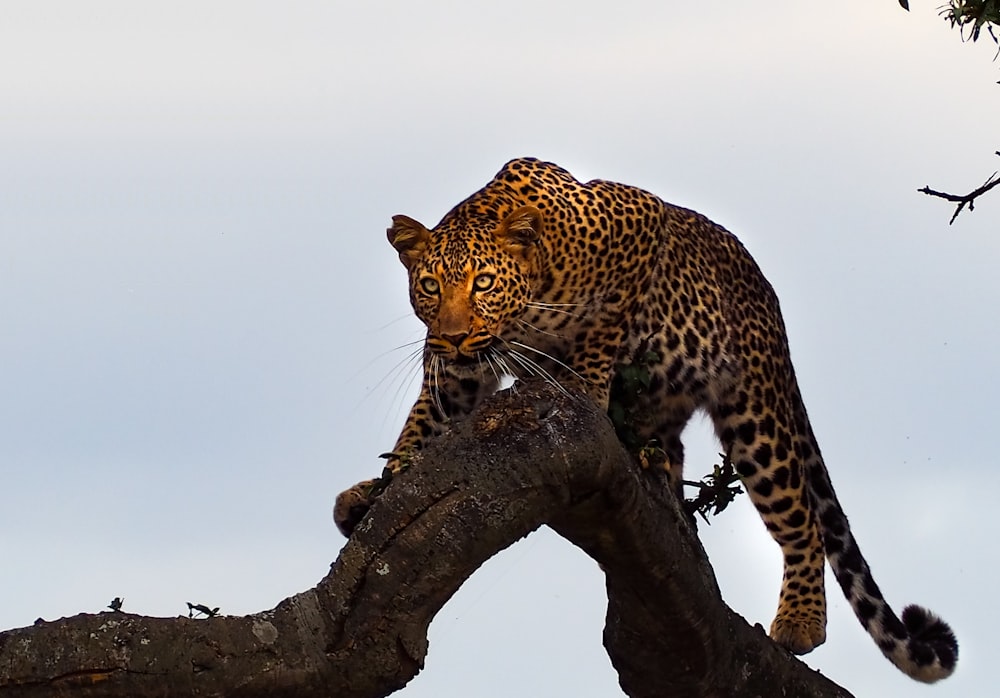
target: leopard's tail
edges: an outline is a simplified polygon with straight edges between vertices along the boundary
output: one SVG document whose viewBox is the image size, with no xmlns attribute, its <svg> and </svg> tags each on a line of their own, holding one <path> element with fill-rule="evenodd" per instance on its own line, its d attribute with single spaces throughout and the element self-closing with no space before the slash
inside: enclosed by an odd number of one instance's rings
<svg viewBox="0 0 1000 698">
<path fill-rule="evenodd" d="M 884 598 L 851 532 L 847 518 L 834 492 L 825 468 L 814 466 L 809 469 L 809 487 L 826 553 L 834 574 L 857 617 L 887 658 L 904 673 L 917 680 L 929 683 L 945 678 L 953 673 L 958 659 L 958 643 L 949 625 L 935 614 L 920 606 L 911 605 L 904 608 L 901 618 L 895 614 Z"/>
</svg>

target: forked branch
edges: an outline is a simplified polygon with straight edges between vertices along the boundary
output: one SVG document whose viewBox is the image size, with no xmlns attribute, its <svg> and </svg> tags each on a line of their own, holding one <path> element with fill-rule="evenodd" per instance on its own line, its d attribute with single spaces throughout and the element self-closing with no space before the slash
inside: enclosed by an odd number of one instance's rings
<svg viewBox="0 0 1000 698">
<path fill-rule="evenodd" d="M 1000 184 L 1000 177 L 998 177 L 998 172 L 994 172 L 981 186 L 965 195 L 957 195 L 938 191 L 931 189 L 928 185 L 918 190 L 918 192 L 957 203 L 958 205 L 948 224 L 951 225 L 967 204 L 970 211 L 974 210 L 974 203 L 976 199 Z M 996 155 L 1000 156 L 1000 151 L 996 151 Z"/>
</svg>

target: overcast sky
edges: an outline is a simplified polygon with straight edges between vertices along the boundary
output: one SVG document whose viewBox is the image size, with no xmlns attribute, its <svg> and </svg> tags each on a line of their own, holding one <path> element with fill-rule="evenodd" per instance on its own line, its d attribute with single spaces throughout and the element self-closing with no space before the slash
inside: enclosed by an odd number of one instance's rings
<svg viewBox="0 0 1000 698">
<path fill-rule="evenodd" d="M 831 579 L 828 642 L 805 660 L 860 696 L 987 696 L 995 692 L 997 547 L 996 454 L 1000 285 L 1000 193 L 946 225 L 953 207 L 915 192 L 921 186 L 968 192 L 999 167 L 1000 71 L 992 44 L 964 45 L 926 0 L 905 14 L 894 0 L 837 3 L 547 2 L 242 2 L 3 2 L 0 38 L 0 629 L 102 608 L 116 595 L 135 613 L 176 616 L 190 600 L 236 615 L 262 610 L 318 582 L 344 542 L 329 517 L 337 492 L 379 471 L 417 389 L 405 345 L 423 334 L 408 308 L 405 273 L 383 235 L 393 213 L 405 213 L 430 225 L 517 155 L 555 160 L 581 179 L 606 178 L 639 185 L 712 218 L 740 235 L 778 291 L 809 414 L 857 538 L 892 606 L 921 603 L 943 615 L 958 633 L 962 652 L 956 676 L 929 690 L 893 669 L 862 630 Z M 433 622 L 426 668 L 402 694 L 408 696 L 621 696 L 601 642 L 605 600 L 601 572 L 584 554 L 543 530 L 487 563 Z M 726 600 L 751 622 L 768 626 L 776 608 L 781 556 L 747 501 L 700 529 Z M 718 448 L 699 419 L 687 435 L 689 476 L 709 471 Z"/>
</svg>

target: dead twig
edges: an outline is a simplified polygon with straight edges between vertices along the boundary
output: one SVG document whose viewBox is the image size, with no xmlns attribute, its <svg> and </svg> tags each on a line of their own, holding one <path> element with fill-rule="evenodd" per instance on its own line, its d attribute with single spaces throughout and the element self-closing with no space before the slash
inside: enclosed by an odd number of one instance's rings
<svg viewBox="0 0 1000 698">
<path fill-rule="evenodd" d="M 959 195 L 951 194 L 934 190 L 927 186 L 918 190 L 918 192 L 944 199 L 958 204 L 949 222 L 949 226 L 953 223 L 959 214 L 967 205 L 970 211 L 974 210 L 974 200 L 1000 184 L 1000 177 L 998 177 L 998 172 L 994 172 L 981 186 L 969 193 L 964 195 Z M 1000 156 L 1000 150 L 995 153 Z"/>
</svg>

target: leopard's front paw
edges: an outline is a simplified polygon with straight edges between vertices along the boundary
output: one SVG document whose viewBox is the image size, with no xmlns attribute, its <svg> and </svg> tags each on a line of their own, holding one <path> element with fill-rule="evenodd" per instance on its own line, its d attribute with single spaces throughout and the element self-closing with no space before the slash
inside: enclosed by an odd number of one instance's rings
<svg viewBox="0 0 1000 698">
<path fill-rule="evenodd" d="M 363 481 L 357 484 L 337 496 L 333 511 L 333 517 L 338 529 L 349 538 L 355 528 L 365 516 L 376 498 L 381 494 L 391 481 L 393 477 L 393 470 L 387 467 L 379 478 Z"/>
<path fill-rule="evenodd" d="M 374 493 L 375 485 L 380 481 L 376 479 L 361 482 L 338 495 L 333 510 L 333 516 L 336 526 L 345 537 L 349 537 L 355 528 L 361 521 L 367 513 L 377 493 Z"/>
</svg>

